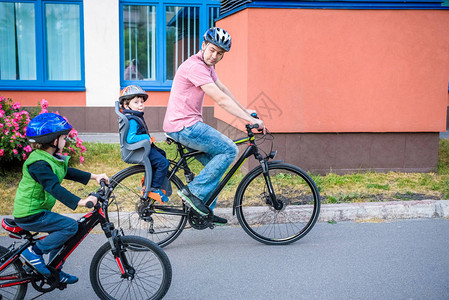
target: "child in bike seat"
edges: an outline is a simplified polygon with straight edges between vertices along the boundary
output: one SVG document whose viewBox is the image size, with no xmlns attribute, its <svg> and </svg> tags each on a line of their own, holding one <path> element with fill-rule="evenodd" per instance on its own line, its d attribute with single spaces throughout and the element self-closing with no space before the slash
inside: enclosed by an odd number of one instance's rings
<svg viewBox="0 0 449 300">
<path fill-rule="evenodd" d="M 17 225 L 26 230 L 36 232 L 48 232 L 47 236 L 25 250 L 21 255 L 24 259 L 40 273 L 45 276 L 50 276 L 51 272 L 45 265 L 43 254 L 50 253 L 50 261 L 55 256 L 62 245 L 68 240 L 75 235 L 78 229 L 78 224 L 76 220 L 51 211 L 57 200 L 74 210 L 79 206 L 85 206 L 90 200 L 94 205 L 97 201 L 97 197 L 90 195 L 83 200 L 60 185 L 64 178 L 86 184 L 92 179 L 99 183 L 102 178 L 108 182 L 108 177 L 104 174 L 93 174 L 73 168 L 68 167 L 69 157 L 61 154 L 66 142 L 66 137 L 73 127 L 62 116 L 52 113 L 43 113 L 32 119 L 29 123 L 26 130 L 26 136 L 34 149 L 23 165 L 23 175 L 17 190 L 14 203 L 13 215 Z M 59 271 L 59 278 L 61 283 L 72 284 L 78 281 L 78 277 Z"/>
<path fill-rule="evenodd" d="M 129 144 L 135 143 L 144 140 L 149 140 L 151 144 L 151 150 L 149 156 L 153 172 L 152 177 L 151 190 L 149 196 L 151 198 L 161 202 L 165 202 L 169 200 L 166 195 L 166 191 L 161 189 L 169 167 L 169 162 L 166 158 L 166 152 L 154 145 L 154 138 L 151 138 L 144 117 L 144 103 L 148 98 L 148 94 L 139 86 L 135 85 L 131 85 L 123 89 L 119 98 L 119 102 L 122 109 L 122 113 L 126 116 L 129 121 L 129 128 L 126 140 Z"/>
</svg>

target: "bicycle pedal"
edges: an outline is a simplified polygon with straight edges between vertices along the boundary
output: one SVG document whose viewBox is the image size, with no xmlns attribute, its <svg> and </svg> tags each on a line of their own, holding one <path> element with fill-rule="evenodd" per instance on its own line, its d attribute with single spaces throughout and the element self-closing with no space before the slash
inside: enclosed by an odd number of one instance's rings
<svg viewBox="0 0 449 300">
<path fill-rule="evenodd" d="M 160 202 L 160 204 L 164 204 L 164 202 L 162 200 L 160 195 L 156 193 L 152 192 L 150 192 L 148 196 L 150 199 Z"/>
</svg>

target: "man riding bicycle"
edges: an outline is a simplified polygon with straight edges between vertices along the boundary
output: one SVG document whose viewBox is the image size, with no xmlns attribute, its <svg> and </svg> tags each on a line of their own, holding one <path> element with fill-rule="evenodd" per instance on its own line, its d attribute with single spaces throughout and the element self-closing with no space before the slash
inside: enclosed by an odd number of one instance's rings
<svg viewBox="0 0 449 300">
<path fill-rule="evenodd" d="M 238 149 L 232 140 L 210 126 L 203 123 L 202 114 L 203 103 L 205 94 L 209 96 L 221 107 L 233 115 L 242 119 L 251 124 L 258 124 L 260 129 L 265 129 L 264 122 L 251 116 L 252 111 L 243 107 L 224 84 L 219 80 L 214 67 L 231 48 L 231 37 L 227 31 L 217 27 L 213 27 L 206 31 L 201 49 L 197 54 L 192 56 L 181 64 L 176 73 L 173 82 L 163 126 L 164 131 L 172 138 L 189 148 L 201 151 L 205 154 L 196 158 L 204 165 L 203 169 L 189 184 L 178 191 L 179 196 L 199 214 L 204 216 L 209 214 L 209 210 L 204 203 L 219 184 L 219 180 L 238 154 Z M 227 223 L 226 219 L 214 215 L 212 222 L 219 225 L 223 225 Z M 209 208 L 214 209 L 216 202 L 216 198 Z"/>
</svg>

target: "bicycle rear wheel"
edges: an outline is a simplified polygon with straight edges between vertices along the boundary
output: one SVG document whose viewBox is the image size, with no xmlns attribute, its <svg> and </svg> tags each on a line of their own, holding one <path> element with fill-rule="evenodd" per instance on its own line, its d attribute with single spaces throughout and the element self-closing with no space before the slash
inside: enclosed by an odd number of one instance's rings
<svg viewBox="0 0 449 300">
<path fill-rule="evenodd" d="M 113 176 L 110 180 L 110 187 L 115 198 L 116 204 L 112 203 L 108 209 L 108 214 L 111 221 L 118 227 L 122 228 L 125 235 L 135 235 L 147 238 L 162 247 L 166 246 L 176 239 L 182 231 L 187 221 L 187 209 L 178 195 L 177 190 L 182 187 L 182 183 L 175 175 L 171 179 L 172 193 L 169 197 L 169 201 L 163 204 L 156 202 L 152 205 L 148 200 L 144 201 L 140 198 L 142 187 L 142 179 L 146 173 L 143 165 L 135 165 L 121 171 Z"/>
<path fill-rule="evenodd" d="M 20 260 L 15 260 L 14 262 L 10 263 L 7 267 L 0 271 L 0 285 L 5 285 L 9 282 L 21 279 L 21 278 L 25 277 L 25 272 L 23 268 Z M 5 300 L 19 300 L 24 299 L 27 289 L 27 284 L 25 284 L 10 286 L 6 286 L 0 289 L 0 299 Z M 8 259 L 3 260 L 8 251 L 6 248 L 0 246 L 0 262 L 3 263 Z"/>
<path fill-rule="evenodd" d="M 298 240 L 305 236 L 313 227 L 318 218 L 320 207 L 320 199 L 318 189 L 309 175 L 301 169 L 293 165 L 282 163 L 269 163 L 269 174 L 274 192 L 278 201 L 282 201 L 282 208 L 279 210 L 273 208 L 265 179 L 261 167 L 257 167 L 247 174 L 238 187 L 235 198 L 237 218 L 243 229 L 253 238 L 265 244 L 287 244 Z"/>
<path fill-rule="evenodd" d="M 170 286 L 172 278 L 172 271 L 170 262 L 164 251 L 156 244 L 146 239 L 136 236 L 121 236 L 120 238 L 124 248 L 127 262 L 134 271 L 132 278 L 123 278 L 119 268 L 112 252 L 110 242 L 106 243 L 97 251 L 92 260 L 90 268 L 90 278 L 92 286 L 95 292 L 100 299 L 161 299 L 167 292 Z"/>
</svg>

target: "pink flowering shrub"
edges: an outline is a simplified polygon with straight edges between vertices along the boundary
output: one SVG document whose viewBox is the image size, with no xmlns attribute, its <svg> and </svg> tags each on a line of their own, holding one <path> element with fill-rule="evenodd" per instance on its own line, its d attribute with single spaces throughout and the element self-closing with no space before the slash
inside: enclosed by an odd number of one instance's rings
<svg viewBox="0 0 449 300">
<path fill-rule="evenodd" d="M 19 161 L 23 161 L 27 159 L 32 149 L 25 136 L 26 134 L 26 127 L 32 117 L 30 115 L 26 110 L 21 110 L 21 105 L 17 102 L 14 103 L 10 98 L 0 97 L 0 166 L 4 167 Z M 73 128 L 68 135 L 68 136 L 66 145 L 62 154 L 71 156 L 70 164 L 73 165 L 77 163 L 82 164 L 84 160 L 83 154 L 86 150 L 82 140 L 78 136 L 78 132 Z M 39 114 L 48 112 L 48 102 L 43 98 L 39 103 L 41 109 Z M 58 112 L 53 112 L 58 114 Z"/>
<path fill-rule="evenodd" d="M 21 109 L 21 105 L 17 102 L 14 103 L 10 98 L 0 97 L 0 162 L 5 165 L 14 161 L 21 161 L 26 159 L 31 151 L 31 149 L 25 136 L 26 127 L 30 120 L 29 112 Z"/>
</svg>

